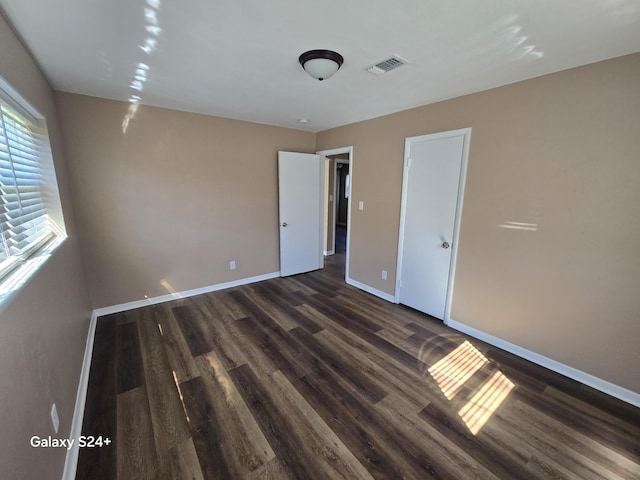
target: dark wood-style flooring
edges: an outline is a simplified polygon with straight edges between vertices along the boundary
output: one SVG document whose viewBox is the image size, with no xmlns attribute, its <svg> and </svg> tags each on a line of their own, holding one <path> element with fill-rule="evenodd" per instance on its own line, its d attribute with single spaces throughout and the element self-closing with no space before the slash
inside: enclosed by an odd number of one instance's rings
<svg viewBox="0 0 640 480">
<path fill-rule="evenodd" d="M 340 255 L 329 259 L 324 270 L 287 278 L 277 279 L 102 317 L 98 320 L 82 434 L 108 436 L 114 441 L 108 447 L 80 449 L 77 479 L 311 479 L 575 479 L 640 479 L 640 413 L 639 409 L 445 327 L 441 322 L 402 306 L 391 304 L 344 284 Z"/>
</svg>

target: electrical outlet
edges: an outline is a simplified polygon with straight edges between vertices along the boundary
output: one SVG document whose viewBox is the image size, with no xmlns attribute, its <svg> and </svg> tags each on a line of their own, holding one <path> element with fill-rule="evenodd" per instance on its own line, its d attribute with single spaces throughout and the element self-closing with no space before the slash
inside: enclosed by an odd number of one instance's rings
<svg viewBox="0 0 640 480">
<path fill-rule="evenodd" d="M 331 193 L 329 196 L 329 201 L 332 202 L 333 202 L 333 196 Z"/>
<path fill-rule="evenodd" d="M 51 417 L 53 426 L 55 433 L 58 433 L 59 427 L 59 417 L 57 411 L 57 409 L 55 403 L 52 404 L 51 413 Z"/>
<path fill-rule="evenodd" d="M 382 269 L 381 277 L 383 280 L 387 280 L 387 271 L 383 270 Z"/>
<path fill-rule="evenodd" d="M 230 270 L 235 270 L 236 268 L 236 264 L 235 260 L 233 260 L 229 262 L 229 266 Z"/>
</svg>

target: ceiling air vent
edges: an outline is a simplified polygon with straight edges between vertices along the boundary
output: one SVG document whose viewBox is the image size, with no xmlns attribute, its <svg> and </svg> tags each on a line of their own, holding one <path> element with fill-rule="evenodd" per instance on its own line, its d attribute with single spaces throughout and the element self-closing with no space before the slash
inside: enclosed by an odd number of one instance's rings
<svg viewBox="0 0 640 480">
<path fill-rule="evenodd" d="M 372 74 L 380 75 L 388 72 L 408 63 L 408 61 L 396 55 L 394 55 L 389 58 L 383 60 L 365 69 Z"/>
</svg>

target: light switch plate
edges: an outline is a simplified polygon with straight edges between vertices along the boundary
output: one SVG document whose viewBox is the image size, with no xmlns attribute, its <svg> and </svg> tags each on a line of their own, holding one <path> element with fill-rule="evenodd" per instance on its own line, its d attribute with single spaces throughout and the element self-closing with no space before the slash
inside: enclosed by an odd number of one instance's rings
<svg viewBox="0 0 640 480">
<path fill-rule="evenodd" d="M 360 211 L 364 210 L 364 201 L 359 201 L 358 207 Z"/>
</svg>

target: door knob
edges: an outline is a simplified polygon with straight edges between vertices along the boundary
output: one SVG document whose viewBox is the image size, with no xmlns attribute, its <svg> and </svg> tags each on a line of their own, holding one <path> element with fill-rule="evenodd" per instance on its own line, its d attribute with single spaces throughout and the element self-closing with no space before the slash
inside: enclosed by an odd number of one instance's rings
<svg viewBox="0 0 640 480">
<path fill-rule="evenodd" d="M 445 241 L 444 243 L 443 241 L 442 248 L 447 249 L 451 246 L 450 245 L 449 243 Z"/>
<path fill-rule="evenodd" d="M 283 227 L 287 227 L 288 224 L 285 222 L 284 222 L 280 225 Z"/>
</svg>

